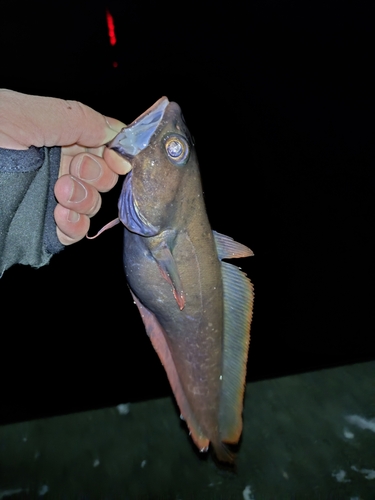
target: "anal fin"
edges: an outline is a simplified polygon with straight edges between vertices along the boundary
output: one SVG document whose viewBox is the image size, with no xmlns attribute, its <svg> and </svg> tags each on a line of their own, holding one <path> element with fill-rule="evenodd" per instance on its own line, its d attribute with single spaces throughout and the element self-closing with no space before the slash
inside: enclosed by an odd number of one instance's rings
<svg viewBox="0 0 375 500">
<path fill-rule="evenodd" d="M 165 336 L 164 330 L 153 313 L 143 305 L 135 295 L 131 292 L 134 300 L 140 312 L 146 331 L 159 358 L 165 369 L 171 387 L 184 420 L 185 420 L 191 433 L 192 438 L 197 447 L 201 450 L 207 450 L 209 443 L 209 439 L 205 436 L 196 419 L 189 403 L 186 397 L 179 377 L 177 368 L 175 364 Z"/>
</svg>

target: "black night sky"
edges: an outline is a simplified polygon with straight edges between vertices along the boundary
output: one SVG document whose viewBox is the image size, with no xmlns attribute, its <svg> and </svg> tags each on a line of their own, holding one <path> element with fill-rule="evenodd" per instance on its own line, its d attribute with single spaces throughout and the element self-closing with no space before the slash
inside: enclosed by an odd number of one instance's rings
<svg viewBox="0 0 375 500">
<path fill-rule="evenodd" d="M 373 133 L 373 12 L 370 3 L 263 2 L 188 4 L 114 1 L 79 4 L 67 0 L 60 5 L 42 2 L 20 9 L 10 5 L 2 7 L 0 34 L 2 59 L 1 86 L 22 92 L 79 100 L 105 114 L 129 123 L 164 94 L 180 104 L 197 147 L 208 214 L 213 228 L 252 248 L 256 256 L 238 263 L 254 283 L 256 296 L 248 368 L 248 381 L 300 372 L 375 358 L 374 335 L 374 207 L 375 187 Z M 164 371 L 149 341 L 127 287 L 122 265 L 122 229 L 118 226 L 94 241 L 83 240 L 54 257 L 49 265 L 38 270 L 16 265 L 0 279 L 2 322 L 0 342 L 2 389 L 0 423 L 99 407 L 169 395 L 170 390 Z M 92 223 L 93 231 L 116 216 L 120 184 L 103 198 L 103 207 Z M 106 8 L 115 20 L 117 45 L 110 46 L 106 26 Z"/>
</svg>

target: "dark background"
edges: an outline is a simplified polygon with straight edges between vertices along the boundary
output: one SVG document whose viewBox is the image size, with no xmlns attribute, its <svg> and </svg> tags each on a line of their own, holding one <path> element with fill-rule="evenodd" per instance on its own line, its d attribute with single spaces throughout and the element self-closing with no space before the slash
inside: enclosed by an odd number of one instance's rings
<svg viewBox="0 0 375 500">
<path fill-rule="evenodd" d="M 255 284 L 256 297 L 247 378 L 251 381 L 375 358 L 374 337 L 374 201 L 375 181 L 373 155 L 373 12 L 368 3 L 275 2 L 271 1 L 191 4 L 115 1 L 88 3 L 65 2 L 3 5 L 0 18 L 1 86 L 22 92 L 79 100 L 108 115 L 129 123 L 163 95 L 179 103 L 197 144 L 207 209 L 213 228 L 251 247 L 256 256 L 238 263 Z M 128 290 L 122 267 L 122 229 L 118 226 L 95 241 L 84 240 L 52 258 L 50 265 L 38 270 L 16 265 L 0 279 L 1 314 L 0 361 L 1 392 L 0 423 L 143 400 L 171 394 L 164 371 L 150 344 Z M 93 221 L 93 231 L 116 216 L 120 185 L 104 196 L 103 208 Z M 106 8 L 113 14 L 118 44 L 110 47 L 106 24 Z"/>
</svg>

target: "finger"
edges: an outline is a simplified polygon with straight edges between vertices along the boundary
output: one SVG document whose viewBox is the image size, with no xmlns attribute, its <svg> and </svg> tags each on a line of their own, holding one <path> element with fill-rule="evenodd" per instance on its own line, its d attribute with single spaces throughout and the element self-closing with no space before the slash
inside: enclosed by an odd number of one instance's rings
<svg viewBox="0 0 375 500">
<path fill-rule="evenodd" d="M 54 190 L 57 201 L 64 207 L 68 209 L 81 214 L 85 214 L 91 217 L 97 213 L 101 205 L 101 198 L 96 188 L 85 182 L 70 175 L 64 175 L 56 181 Z"/>
<path fill-rule="evenodd" d="M 88 231 L 90 224 L 88 216 L 76 212 L 68 209 L 58 204 L 55 208 L 54 214 L 55 220 L 57 226 L 56 231 L 60 242 L 65 245 L 70 245 L 82 239 Z"/>
<path fill-rule="evenodd" d="M 88 183 L 96 188 L 99 192 L 106 192 L 113 188 L 118 179 L 118 175 L 110 169 L 106 162 L 100 157 L 86 153 L 84 153 L 74 157 L 70 164 L 70 174 Z"/>
<path fill-rule="evenodd" d="M 39 96 L 32 96 L 8 90 L 0 90 L 0 147 L 11 147 L 15 149 L 21 149 L 33 145 L 38 147 L 47 146 L 65 146 L 77 144 L 89 147 L 98 147 L 111 141 L 125 124 L 117 120 L 106 117 L 89 107 L 79 102 Z"/>
<path fill-rule="evenodd" d="M 97 148 L 83 148 L 82 146 L 74 145 L 75 146 L 64 147 L 62 148 L 61 155 L 60 169 L 59 176 L 66 174 L 70 172 L 70 164 L 73 158 L 78 155 L 84 153 L 89 153 L 104 158 L 109 168 L 119 175 L 124 175 L 131 170 L 131 166 L 130 162 L 116 152 L 104 146 Z"/>
<path fill-rule="evenodd" d="M 83 152 L 89 152 L 98 156 L 103 156 L 103 152 L 105 148 L 105 146 L 104 145 L 96 148 L 91 148 L 80 146 L 76 144 L 69 146 L 64 146 L 62 149 L 62 154 L 72 157 Z"/>
<path fill-rule="evenodd" d="M 113 171 L 120 175 L 125 175 L 130 171 L 132 167 L 129 161 L 110 148 L 106 147 L 103 153 L 103 157 L 106 162 Z"/>
</svg>

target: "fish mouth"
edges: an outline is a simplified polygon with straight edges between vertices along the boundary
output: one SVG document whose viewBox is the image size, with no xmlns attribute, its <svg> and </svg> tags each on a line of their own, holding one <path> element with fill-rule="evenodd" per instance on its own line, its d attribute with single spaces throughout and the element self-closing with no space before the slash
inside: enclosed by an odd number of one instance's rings
<svg viewBox="0 0 375 500">
<path fill-rule="evenodd" d="M 165 110 L 169 103 L 168 97 L 162 97 L 128 126 L 123 128 L 119 133 L 107 146 L 116 151 L 121 155 L 129 159 L 133 158 L 149 145 L 151 139 L 163 118 Z"/>
</svg>

